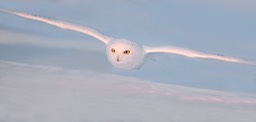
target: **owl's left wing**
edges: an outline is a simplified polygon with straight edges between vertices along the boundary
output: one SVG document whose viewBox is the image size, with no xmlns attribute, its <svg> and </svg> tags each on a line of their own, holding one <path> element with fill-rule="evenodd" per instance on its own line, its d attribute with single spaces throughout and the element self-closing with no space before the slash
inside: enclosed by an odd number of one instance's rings
<svg viewBox="0 0 256 122">
<path fill-rule="evenodd" d="M 176 47 L 170 46 L 154 47 L 150 47 L 144 46 L 144 49 L 146 54 L 155 53 L 166 53 L 180 55 L 185 56 L 191 58 L 195 58 L 208 59 L 212 59 L 224 61 L 229 62 L 245 64 L 254 65 L 256 66 L 256 62 L 250 61 L 243 59 L 231 57 L 227 57 L 219 54 L 213 55 L 215 54 L 209 54 L 192 50 Z"/>
<path fill-rule="evenodd" d="M 70 30 L 82 33 L 93 37 L 101 41 L 106 44 L 111 40 L 111 38 L 103 35 L 100 33 L 90 28 L 73 24 L 65 22 L 52 20 L 45 18 L 33 15 L 27 14 L 28 13 L 16 12 L 3 9 L 0 9 L 0 11 L 2 11 L 8 13 L 13 14 L 17 16 L 29 19 L 38 21 L 49 24 L 50 25 L 58 27 L 62 29 Z"/>
</svg>

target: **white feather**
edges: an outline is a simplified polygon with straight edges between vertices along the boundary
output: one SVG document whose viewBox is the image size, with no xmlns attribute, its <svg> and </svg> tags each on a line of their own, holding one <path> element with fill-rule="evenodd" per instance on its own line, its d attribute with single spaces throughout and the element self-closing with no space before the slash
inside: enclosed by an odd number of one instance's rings
<svg viewBox="0 0 256 122">
<path fill-rule="evenodd" d="M 206 53 L 196 51 L 182 48 L 171 46 L 154 47 L 150 47 L 144 46 L 145 53 L 149 54 L 152 53 L 166 53 L 180 55 L 185 56 L 190 58 L 194 58 L 211 59 L 219 60 L 223 61 L 237 63 L 245 64 L 256 65 L 256 62 L 249 61 L 242 59 L 232 57 L 228 57 L 221 55 L 208 54 Z"/>
</svg>

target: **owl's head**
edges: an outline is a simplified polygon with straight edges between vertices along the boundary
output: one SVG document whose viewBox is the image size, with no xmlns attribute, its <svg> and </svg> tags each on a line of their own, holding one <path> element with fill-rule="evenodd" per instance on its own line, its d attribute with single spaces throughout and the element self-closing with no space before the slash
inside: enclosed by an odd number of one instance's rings
<svg viewBox="0 0 256 122">
<path fill-rule="evenodd" d="M 114 66 L 121 69 L 138 69 L 143 64 L 144 60 L 144 51 L 141 45 L 138 44 L 134 42 L 124 39 L 117 39 L 110 41 L 107 45 L 107 55 L 108 59 L 111 63 Z"/>
</svg>

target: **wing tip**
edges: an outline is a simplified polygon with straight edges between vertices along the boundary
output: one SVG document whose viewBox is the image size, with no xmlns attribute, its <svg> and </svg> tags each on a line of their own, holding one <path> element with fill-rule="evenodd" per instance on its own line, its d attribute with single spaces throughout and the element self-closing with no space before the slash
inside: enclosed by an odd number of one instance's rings
<svg viewBox="0 0 256 122">
<path fill-rule="evenodd" d="M 256 66 L 256 62 L 252 61 L 251 61 L 247 63 L 254 66 Z"/>
<path fill-rule="evenodd" d="M 9 9 L 0 8 L 0 11 L 11 14 L 17 14 L 19 12 L 8 10 Z"/>
</svg>

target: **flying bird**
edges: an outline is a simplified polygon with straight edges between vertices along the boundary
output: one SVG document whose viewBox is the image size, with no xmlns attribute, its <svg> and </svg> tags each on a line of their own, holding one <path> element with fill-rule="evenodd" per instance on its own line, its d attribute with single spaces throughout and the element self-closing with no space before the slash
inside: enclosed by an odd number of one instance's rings
<svg viewBox="0 0 256 122">
<path fill-rule="evenodd" d="M 146 58 L 150 57 L 150 54 L 157 53 L 163 53 L 180 55 L 185 56 L 191 58 L 212 59 L 224 61 L 229 62 L 245 64 L 254 65 L 256 66 L 256 62 L 246 60 L 238 58 L 231 57 L 227 57 L 219 54 L 215 55 L 213 54 L 209 54 L 188 49 L 171 46 L 150 47 L 148 46 L 142 45 L 133 41 L 126 39 L 118 38 L 114 38 L 106 36 L 88 27 L 81 26 L 65 22 L 53 20 L 25 13 L 6 10 L 4 9 L 0 9 L 1 11 L 21 17 L 46 23 L 53 26 L 59 27 L 59 28 L 78 32 L 91 36 L 97 39 L 102 42 L 106 45 L 106 51 L 107 57 L 109 61 L 114 67 L 127 70 L 136 69 L 140 69 L 141 66 L 145 63 L 146 59 Z"/>
</svg>

